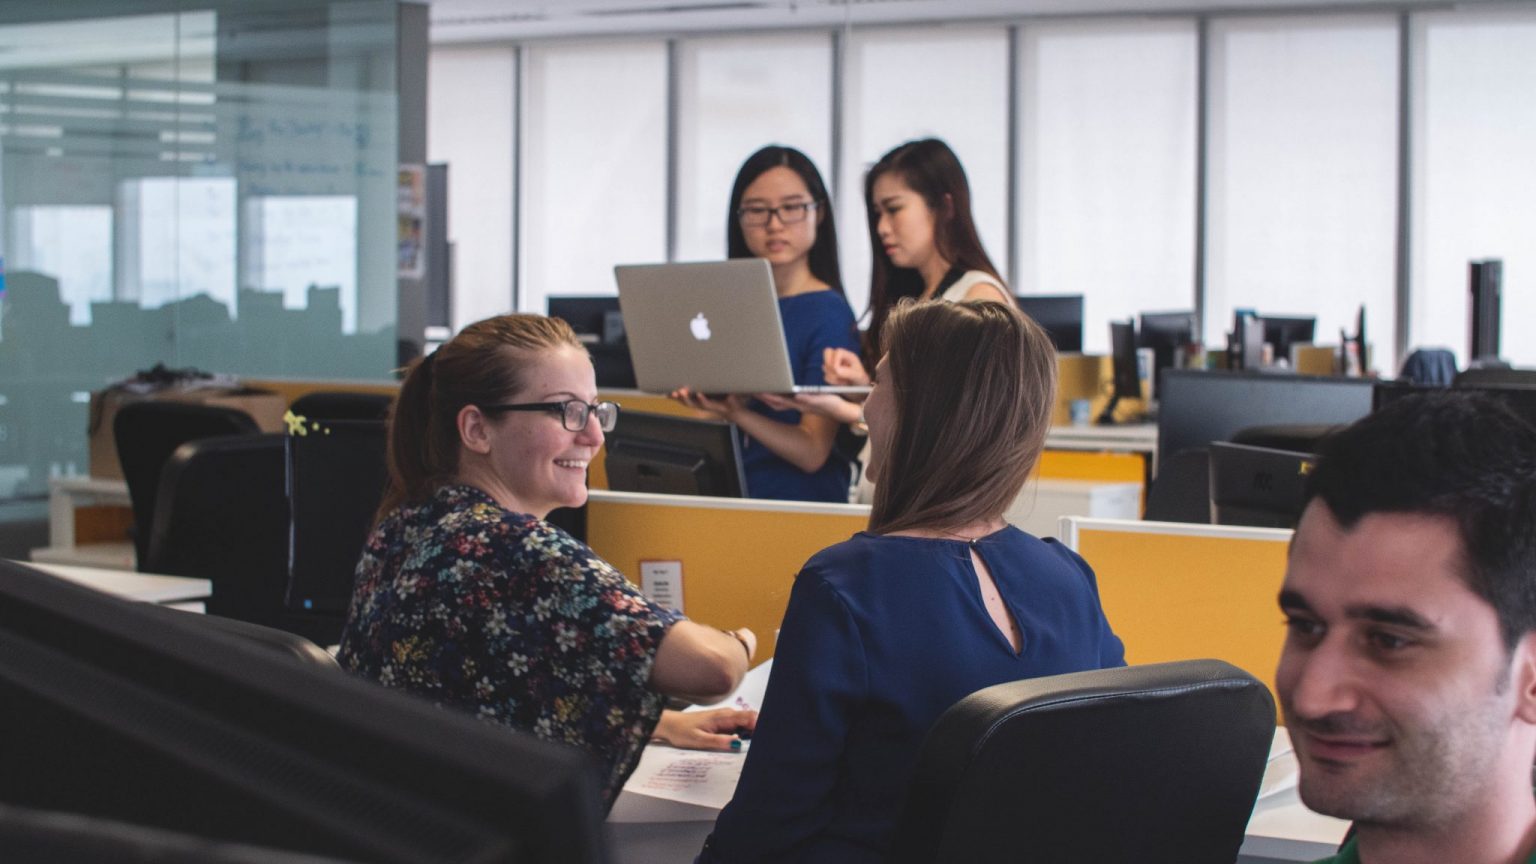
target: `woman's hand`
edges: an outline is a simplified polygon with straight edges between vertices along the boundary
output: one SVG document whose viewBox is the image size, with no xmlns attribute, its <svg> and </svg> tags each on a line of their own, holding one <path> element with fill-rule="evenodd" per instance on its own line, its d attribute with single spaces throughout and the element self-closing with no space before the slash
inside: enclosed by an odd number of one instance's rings
<svg viewBox="0 0 1536 864">
<path fill-rule="evenodd" d="M 742 396 L 734 394 L 728 395 L 723 399 L 715 399 L 686 387 L 671 391 L 669 397 L 691 408 L 734 423 L 741 412 L 746 409 L 746 401 Z"/>
<path fill-rule="evenodd" d="M 755 397 L 776 410 L 794 410 L 826 417 L 840 423 L 847 424 L 857 422 L 861 416 L 861 409 L 859 405 L 837 394 L 806 393 L 792 395 L 761 393 Z"/>
<path fill-rule="evenodd" d="M 823 374 L 827 384 L 838 386 L 870 386 L 871 380 L 863 365 L 862 361 L 856 353 L 842 348 L 829 347 L 824 349 Z"/>
<path fill-rule="evenodd" d="M 724 708 L 692 712 L 664 711 L 652 739 L 676 747 L 686 749 L 728 751 L 739 748 L 739 739 L 749 737 L 755 729 L 757 712 L 752 710 Z"/>
</svg>

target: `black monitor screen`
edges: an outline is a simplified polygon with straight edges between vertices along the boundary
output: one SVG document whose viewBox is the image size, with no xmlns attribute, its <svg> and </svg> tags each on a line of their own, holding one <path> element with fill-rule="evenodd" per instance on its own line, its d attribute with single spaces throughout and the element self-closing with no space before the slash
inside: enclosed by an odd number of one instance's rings
<svg viewBox="0 0 1536 864">
<path fill-rule="evenodd" d="M 1046 330 L 1058 352 L 1082 352 L 1084 301 L 1083 295 L 1016 295 L 1017 304 L 1025 314 Z"/>
<path fill-rule="evenodd" d="M 651 413 L 623 411 L 613 432 L 607 433 L 605 462 L 609 488 L 616 491 L 728 497 L 744 497 L 746 489 L 738 437 L 732 424 Z"/>
<path fill-rule="evenodd" d="M 547 300 L 547 315 L 565 320 L 587 347 L 593 361 L 597 385 L 606 388 L 635 388 L 636 382 L 617 295 L 599 296 L 550 296 Z"/>
<path fill-rule="evenodd" d="M 1222 442 L 1211 442 L 1209 451 L 1211 507 L 1213 523 L 1224 525 L 1284 528 L 1294 528 L 1304 506 L 1306 477 L 1316 460 L 1309 454 Z"/>
<path fill-rule="evenodd" d="M 297 611 L 344 614 L 351 597 L 353 575 L 387 483 L 386 450 L 386 424 L 382 421 L 315 421 L 305 426 L 303 434 L 288 434 L 288 491 L 290 507 L 288 609 Z"/>
<path fill-rule="evenodd" d="M 1149 312 L 1141 314 L 1137 340 L 1137 346 L 1152 349 L 1154 354 L 1154 364 L 1159 382 L 1161 370 L 1175 366 L 1175 359 L 1179 348 L 1196 343 L 1197 318 L 1193 311 L 1175 311 L 1171 312 Z"/>
<path fill-rule="evenodd" d="M 1253 372 L 1169 369 L 1164 373 L 1158 420 L 1158 450 L 1160 463 L 1183 449 L 1206 446 L 1213 441 L 1230 441 L 1236 432 L 1249 427 L 1292 424 L 1318 425 L 1350 423 L 1370 412 L 1373 397 L 1371 380 Z"/>
<path fill-rule="evenodd" d="M 1136 351 L 1137 350 L 1135 328 L 1133 322 L 1110 322 L 1110 337 L 1112 356 L 1112 395 L 1117 398 L 1138 399 L 1142 396 Z"/>
<path fill-rule="evenodd" d="M 594 296 L 551 296 L 547 298 L 547 316 L 564 319 L 579 336 L 591 337 L 582 341 L 593 341 L 613 344 L 624 341 L 624 335 L 618 297 L 614 295 Z"/>
<path fill-rule="evenodd" d="M 206 857 L 153 860 L 222 860 L 220 844 L 248 844 L 350 861 L 387 862 L 598 862 L 606 860 L 602 803 L 596 766 L 581 752 L 453 712 L 203 624 L 193 613 L 169 617 L 163 610 L 114 598 L 11 562 L 0 563 L 0 805 L 73 814 L 205 838 L 213 846 Z M 131 835 L 119 860 L 148 861 L 130 852 Z"/>
<path fill-rule="evenodd" d="M 1291 346 L 1298 344 L 1310 344 L 1315 340 L 1315 317 L 1282 317 L 1265 315 L 1262 319 L 1264 327 L 1264 341 L 1273 346 L 1275 359 L 1289 359 Z"/>
</svg>

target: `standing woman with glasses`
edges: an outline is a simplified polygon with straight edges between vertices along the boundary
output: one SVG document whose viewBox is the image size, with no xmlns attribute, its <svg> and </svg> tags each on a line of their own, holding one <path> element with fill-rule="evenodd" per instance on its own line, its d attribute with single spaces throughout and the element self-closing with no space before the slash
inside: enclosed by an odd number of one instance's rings
<svg viewBox="0 0 1536 864">
<path fill-rule="evenodd" d="M 796 385 L 822 385 L 824 356 L 831 350 L 851 351 L 857 349 L 856 323 L 842 290 L 832 209 L 820 174 L 806 155 L 790 147 L 768 146 L 751 155 L 742 166 L 733 185 L 728 216 L 728 257 L 761 257 L 771 264 L 792 369 Z M 834 450 L 837 421 L 789 407 L 776 408 L 740 393 L 716 400 L 685 387 L 671 394 L 681 402 L 735 423 L 743 436 L 743 460 L 750 497 L 846 503 L 850 478 L 850 461 Z"/>
<path fill-rule="evenodd" d="M 737 727 L 753 728 L 755 714 L 730 710 L 661 716 L 666 696 L 712 703 L 734 691 L 755 652 L 755 636 L 745 628 L 730 633 L 699 625 L 653 603 L 587 546 L 544 520 L 551 510 L 585 503 L 587 466 L 618 419 L 618 405 L 598 401 L 591 359 L 566 322 L 537 315 L 506 315 L 473 324 L 409 370 L 390 419 L 388 450 L 390 482 L 356 571 L 355 585 L 338 657 L 344 668 L 364 677 L 532 734 L 585 749 L 602 761 L 605 803 L 610 806 L 652 736 L 678 745 L 727 750 Z"/>
</svg>

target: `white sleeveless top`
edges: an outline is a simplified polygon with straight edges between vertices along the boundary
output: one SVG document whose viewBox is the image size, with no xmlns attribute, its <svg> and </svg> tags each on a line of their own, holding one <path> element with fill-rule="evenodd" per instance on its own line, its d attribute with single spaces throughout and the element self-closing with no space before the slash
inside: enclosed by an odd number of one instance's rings
<svg viewBox="0 0 1536 864">
<path fill-rule="evenodd" d="M 964 300 L 971 289 L 980 284 L 988 284 L 998 288 L 1002 295 L 1006 297 L 1007 292 L 998 278 L 983 271 L 971 270 L 965 272 L 958 280 L 940 295 L 941 299 L 951 302 L 958 302 Z"/>
<path fill-rule="evenodd" d="M 983 271 L 971 270 L 965 272 L 960 278 L 940 295 L 940 299 L 949 302 L 958 302 L 963 300 L 973 287 L 979 284 L 989 284 L 995 286 L 1006 296 L 1008 292 L 1002 287 L 999 279 Z M 862 470 L 862 466 L 867 466 L 870 458 L 870 446 L 867 440 L 859 455 L 861 470 L 854 492 L 853 503 L 870 504 L 873 500 L 874 484 L 869 481 Z"/>
</svg>

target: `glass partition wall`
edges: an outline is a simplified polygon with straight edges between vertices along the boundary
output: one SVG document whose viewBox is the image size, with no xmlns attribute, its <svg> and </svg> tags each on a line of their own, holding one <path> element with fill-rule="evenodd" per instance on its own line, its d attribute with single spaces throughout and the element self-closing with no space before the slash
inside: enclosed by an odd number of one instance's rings
<svg viewBox="0 0 1536 864">
<path fill-rule="evenodd" d="M 116 3 L 0 4 L 0 242 L 4 280 L 0 295 L 0 500 L 44 497 L 50 477 L 85 474 L 88 393 L 157 364 L 244 376 L 384 379 L 396 357 L 398 214 L 396 56 L 397 17 L 393 0 L 219 2 L 136 3 L 130 16 Z"/>
</svg>

